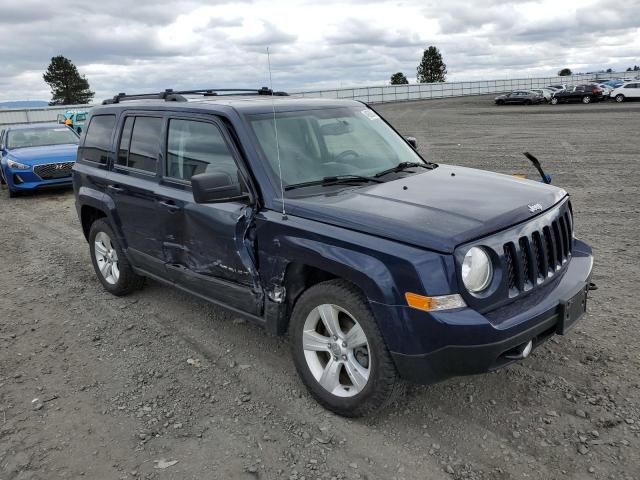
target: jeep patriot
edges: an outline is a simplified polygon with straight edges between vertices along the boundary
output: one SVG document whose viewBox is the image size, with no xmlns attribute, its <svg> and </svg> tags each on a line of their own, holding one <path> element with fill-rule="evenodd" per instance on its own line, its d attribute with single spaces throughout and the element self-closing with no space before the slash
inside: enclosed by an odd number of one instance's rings
<svg viewBox="0 0 640 480">
<path fill-rule="evenodd" d="M 490 172 L 429 162 L 416 151 L 414 138 L 404 138 L 372 108 L 358 101 L 296 98 L 264 88 L 251 91 L 166 91 L 159 94 L 119 95 L 92 109 L 82 136 L 73 175 L 77 209 L 97 276 L 107 292 L 122 296 L 142 287 L 146 277 L 175 287 L 247 317 L 275 335 L 288 334 L 295 368 L 313 397 L 325 407 L 343 416 L 363 416 L 390 403 L 401 391 L 405 381 L 432 383 L 454 376 L 487 372 L 527 357 L 533 349 L 552 336 L 566 333 L 584 313 L 593 262 L 591 247 L 574 237 L 574 216 L 569 196 L 563 189 L 538 182 Z"/>
</svg>

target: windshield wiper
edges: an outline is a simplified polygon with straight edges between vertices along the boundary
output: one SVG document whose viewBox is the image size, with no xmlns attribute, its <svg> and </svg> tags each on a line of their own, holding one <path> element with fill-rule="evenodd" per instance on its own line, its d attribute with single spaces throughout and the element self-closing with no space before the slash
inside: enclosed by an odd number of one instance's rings
<svg viewBox="0 0 640 480">
<path fill-rule="evenodd" d="M 401 162 L 394 167 L 379 172 L 374 175 L 375 178 L 381 177 L 388 174 L 400 172 L 409 168 L 420 167 L 428 169 L 433 169 L 433 166 L 424 163 L 418 162 Z"/>
<path fill-rule="evenodd" d="M 365 182 L 384 183 L 383 181 L 377 178 L 358 175 L 340 175 L 336 176 L 328 176 L 318 180 L 289 185 L 285 187 L 285 191 L 311 186 L 328 186 L 342 184 Z"/>
</svg>

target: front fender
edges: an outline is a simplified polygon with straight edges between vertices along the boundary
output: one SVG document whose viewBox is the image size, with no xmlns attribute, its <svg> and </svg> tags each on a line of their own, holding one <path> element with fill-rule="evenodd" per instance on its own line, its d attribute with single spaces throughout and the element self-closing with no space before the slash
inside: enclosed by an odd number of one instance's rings
<svg viewBox="0 0 640 480">
<path fill-rule="evenodd" d="M 285 285 L 288 268 L 292 264 L 309 266 L 348 281 L 357 286 L 367 298 L 390 349 L 394 347 L 407 331 L 402 318 L 379 314 L 384 310 L 378 306 L 406 305 L 405 292 L 435 295 L 450 293 L 455 277 L 447 272 L 447 265 L 453 265 L 448 256 L 392 241 L 298 217 L 283 219 L 282 214 L 270 211 L 256 215 L 256 231 L 261 278 L 268 298 L 270 293 Z"/>
</svg>

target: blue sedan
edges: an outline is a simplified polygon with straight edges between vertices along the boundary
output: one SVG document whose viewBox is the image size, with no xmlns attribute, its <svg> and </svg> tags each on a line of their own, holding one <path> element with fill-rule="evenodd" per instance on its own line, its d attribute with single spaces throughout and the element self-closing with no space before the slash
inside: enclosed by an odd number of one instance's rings
<svg viewBox="0 0 640 480">
<path fill-rule="evenodd" d="M 7 127 L 0 135 L 0 181 L 8 186 L 10 198 L 21 192 L 31 191 L 45 187 L 71 185 L 71 170 L 75 162 L 77 152 L 79 137 L 71 128 L 57 124 L 46 124 L 36 125 L 32 124 Z"/>
</svg>

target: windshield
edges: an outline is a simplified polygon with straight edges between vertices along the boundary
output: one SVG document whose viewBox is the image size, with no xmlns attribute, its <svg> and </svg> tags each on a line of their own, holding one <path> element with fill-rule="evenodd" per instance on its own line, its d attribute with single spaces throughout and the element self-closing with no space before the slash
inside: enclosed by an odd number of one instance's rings
<svg viewBox="0 0 640 480">
<path fill-rule="evenodd" d="M 70 129 L 66 127 L 53 127 L 49 128 L 29 128 L 12 130 L 7 133 L 7 148 L 10 149 L 56 145 L 67 144 L 78 144 L 78 136 Z"/>
<path fill-rule="evenodd" d="M 248 119 L 275 178 L 279 179 L 281 170 L 283 186 L 287 186 L 322 180 L 327 177 L 350 175 L 369 176 L 393 167 L 402 162 L 425 163 L 410 146 L 374 112 L 364 106 L 356 108 L 337 108 L 279 113 L 276 118 L 278 143 L 280 158 L 280 169 L 277 162 L 276 136 L 273 113 L 249 115 Z"/>
</svg>

